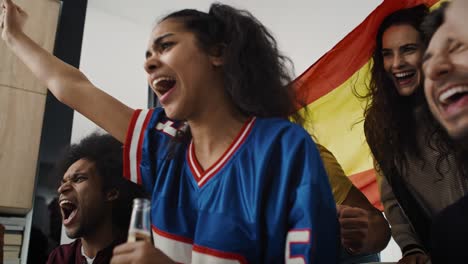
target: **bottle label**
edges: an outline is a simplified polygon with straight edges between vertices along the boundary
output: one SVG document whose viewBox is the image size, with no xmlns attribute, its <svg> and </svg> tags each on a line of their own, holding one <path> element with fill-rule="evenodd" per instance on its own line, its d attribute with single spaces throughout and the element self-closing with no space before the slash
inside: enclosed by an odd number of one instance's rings
<svg viewBox="0 0 468 264">
<path fill-rule="evenodd" d="M 151 242 L 151 234 L 148 232 L 147 231 L 134 229 L 129 231 L 128 238 L 127 242 L 146 241 Z"/>
</svg>

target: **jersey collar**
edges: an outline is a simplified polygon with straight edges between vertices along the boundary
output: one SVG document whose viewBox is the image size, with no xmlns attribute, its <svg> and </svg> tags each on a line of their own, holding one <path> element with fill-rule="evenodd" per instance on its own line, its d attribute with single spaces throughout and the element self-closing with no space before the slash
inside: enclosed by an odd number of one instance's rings
<svg viewBox="0 0 468 264">
<path fill-rule="evenodd" d="M 196 157 L 195 152 L 195 147 L 192 140 L 189 145 L 189 148 L 187 152 L 187 157 L 190 169 L 197 183 L 200 188 L 210 180 L 230 159 L 239 148 L 240 148 L 252 129 L 254 123 L 257 117 L 250 117 L 245 123 L 241 129 L 236 137 L 220 158 L 212 165 L 208 169 L 204 170 L 199 163 Z"/>
</svg>

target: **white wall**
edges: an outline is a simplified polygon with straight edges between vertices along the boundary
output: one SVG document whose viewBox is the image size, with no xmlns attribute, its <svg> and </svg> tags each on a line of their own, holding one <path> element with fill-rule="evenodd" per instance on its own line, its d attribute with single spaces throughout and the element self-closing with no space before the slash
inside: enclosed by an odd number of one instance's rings
<svg viewBox="0 0 468 264">
<path fill-rule="evenodd" d="M 151 25 L 144 27 L 126 19 L 112 15 L 90 7 L 88 7 L 85 24 L 81 57 L 80 68 L 85 74 L 95 85 L 133 108 L 145 108 L 147 104 L 146 78 L 143 70 L 144 56 L 146 48 L 147 39 L 151 30 Z M 95 125 L 80 114 L 75 111 L 72 132 L 72 142 L 75 142 L 91 132 L 97 129 Z"/>
<path fill-rule="evenodd" d="M 116 6 L 104 6 L 105 1 L 99 0 L 90 0 L 86 18 L 80 69 L 84 72 L 93 83 L 110 94 L 134 108 L 145 108 L 147 104 L 147 88 L 145 74 L 143 70 L 144 54 L 152 23 L 141 23 L 142 19 L 121 14 L 109 13 Z M 376 6 L 380 4 L 382 0 L 364 0 L 354 1 L 332 0 L 325 1 L 297 0 L 282 1 L 278 0 L 232 0 L 221 1 L 250 11 L 272 31 L 278 42 L 280 49 L 294 61 L 296 75 L 300 75 L 304 71 L 330 49 L 361 22 Z M 185 7 L 195 8 L 206 11 L 211 1 L 204 0 L 188 1 L 166 1 L 157 7 L 138 6 L 139 10 L 147 15 L 150 9 L 153 16 L 144 21 L 153 21 L 167 13 Z M 79 114 L 75 112 L 72 134 L 72 141 L 74 142 L 98 128 Z M 398 246 L 392 241 L 388 249 L 382 253 L 382 261 L 397 261 L 401 256 Z M 121 1 L 114 0 L 109 2 L 113 5 L 125 4 Z M 181 6 L 186 4 L 190 6 Z"/>
<path fill-rule="evenodd" d="M 80 69 L 95 85 L 133 108 L 145 108 L 147 105 L 147 95 L 145 74 L 142 67 L 144 60 L 144 52 L 146 48 L 146 39 L 151 29 L 151 25 L 145 28 L 135 23 L 130 20 L 106 13 L 92 7 L 88 7 L 86 15 L 86 22 L 84 31 L 80 65 Z M 90 133 L 100 129 L 96 125 L 77 112 L 75 111 L 74 116 L 71 141 L 75 142 Z M 64 228 L 62 228 L 61 244 L 68 243 L 72 241 L 65 235 Z"/>
<path fill-rule="evenodd" d="M 172 11 L 177 10 L 183 7 L 195 8 L 206 11 L 209 6 L 210 0 L 190 1 L 184 6 L 186 1 L 172 3 L 167 1 L 162 5 L 147 7 L 141 6 L 137 7 L 147 15 L 149 9 L 152 17 L 143 20 L 149 23 L 141 24 L 143 19 L 127 17 L 120 14 L 108 13 L 111 9 L 114 13 L 116 6 L 110 7 L 103 6 L 103 0 L 90 0 L 86 20 L 81 58 L 80 69 L 99 87 L 130 106 L 136 108 L 146 107 L 147 95 L 145 76 L 143 69 L 144 53 L 151 29 L 155 20 Z M 295 66 L 295 72 L 298 76 L 330 49 L 361 22 L 382 1 L 378 0 L 344 1 L 340 0 L 319 1 L 305 0 L 291 0 L 287 1 L 277 0 L 229 0 L 224 2 L 250 11 L 271 30 L 278 42 L 280 49 L 291 58 Z M 76 141 L 92 131 L 97 127 L 79 114 L 75 114 L 72 133 L 72 141 Z M 115 5 L 124 2 L 115 0 L 108 3 Z M 137 16 L 133 13 L 127 15 Z"/>
</svg>

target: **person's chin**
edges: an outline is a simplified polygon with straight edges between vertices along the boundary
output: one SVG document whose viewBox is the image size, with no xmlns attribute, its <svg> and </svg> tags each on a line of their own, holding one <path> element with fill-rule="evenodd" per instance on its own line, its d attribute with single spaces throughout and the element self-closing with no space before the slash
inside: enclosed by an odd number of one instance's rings
<svg viewBox="0 0 468 264">
<path fill-rule="evenodd" d="M 185 120 L 184 116 L 180 110 L 176 105 L 171 105 L 166 108 L 164 108 L 166 116 L 170 119 L 173 120 Z"/>
<path fill-rule="evenodd" d="M 399 95 L 402 96 L 410 96 L 414 94 L 417 88 L 416 86 L 407 86 L 405 87 L 400 87 L 398 90 Z"/>
<path fill-rule="evenodd" d="M 449 136 L 454 140 L 458 142 L 468 150 L 468 116 L 466 119 L 461 121 L 460 124 L 458 124 L 452 127 L 452 129 L 447 129 Z"/>
<path fill-rule="evenodd" d="M 68 238 L 72 239 L 76 239 L 80 237 L 81 237 L 79 230 L 75 228 L 67 228 L 66 227 L 65 232 Z"/>
</svg>

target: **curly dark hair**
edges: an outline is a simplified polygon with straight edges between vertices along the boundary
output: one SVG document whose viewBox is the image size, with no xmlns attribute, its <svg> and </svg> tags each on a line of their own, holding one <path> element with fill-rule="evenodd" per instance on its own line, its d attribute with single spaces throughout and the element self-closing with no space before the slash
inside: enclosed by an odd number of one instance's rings
<svg viewBox="0 0 468 264">
<path fill-rule="evenodd" d="M 428 8 L 423 5 L 419 5 L 412 8 L 399 10 L 386 17 L 379 28 L 376 37 L 376 46 L 372 57 L 373 61 L 369 91 L 367 95 L 365 96 L 368 100 L 364 113 L 365 120 L 364 125 L 364 130 L 366 139 L 379 166 L 384 171 L 394 167 L 396 162 L 399 168 L 403 168 L 405 166 L 408 154 L 416 157 L 420 157 L 420 152 L 416 138 L 414 116 L 412 114 L 417 107 L 427 108 L 421 111 L 429 114 L 425 101 L 423 88 L 419 86 L 413 95 L 409 96 L 400 96 L 393 82 L 384 68 L 382 52 L 382 40 L 384 32 L 390 27 L 396 25 L 409 25 L 416 29 L 420 34 L 421 43 L 423 40 L 423 34 L 420 28 L 421 23 L 428 12 Z"/>
<path fill-rule="evenodd" d="M 181 22 L 186 29 L 194 34 L 201 49 L 207 53 L 215 51 L 222 52 L 224 59 L 223 70 L 224 88 L 239 112 L 246 116 L 290 118 L 294 123 L 304 124 L 304 118 L 295 110 L 306 105 L 297 97 L 292 85 L 293 65 L 290 59 L 280 53 L 276 41 L 267 28 L 248 11 L 236 9 L 230 6 L 214 2 L 207 13 L 192 9 L 184 9 L 170 14 L 161 19 L 159 23 L 169 19 Z M 169 145 L 169 153 L 167 158 L 173 158 L 179 144 L 188 142 L 191 137 L 190 127 L 183 125 L 183 129 L 179 130 Z"/>
<path fill-rule="evenodd" d="M 449 5 L 449 2 L 443 2 L 437 9 L 433 11 L 427 16 L 425 18 L 421 25 L 421 28 L 424 33 L 424 38 L 426 46 L 428 45 L 430 40 L 439 27 L 442 25 L 445 19 L 445 11 Z"/>
<path fill-rule="evenodd" d="M 207 13 L 191 9 L 184 9 L 165 16 L 160 22 L 171 19 L 181 22 L 185 28 L 195 35 L 202 50 L 206 52 L 221 51 L 224 57 L 223 72 L 225 88 L 237 109 L 246 116 L 271 117 L 286 117 L 291 116 L 295 122 L 302 123 L 302 117 L 295 112 L 299 104 L 291 85 L 292 79 L 292 64 L 290 59 L 280 53 L 274 38 L 267 28 L 263 25 L 248 11 L 236 9 L 230 6 L 214 2 Z"/>
<path fill-rule="evenodd" d="M 116 228 L 125 235 L 128 230 L 131 215 L 133 199 L 139 197 L 148 197 L 140 186 L 127 180 L 123 176 L 123 144 L 108 134 L 93 133 L 82 139 L 79 143 L 70 145 L 65 151 L 61 159 L 57 162 L 56 171 L 62 177 L 70 166 L 78 160 L 83 159 L 93 162 L 97 172 L 96 174 L 101 177 L 103 187 L 102 191 L 105 192 L 115 189 L 119 191 L 118 198 L 112 202 L 112 221 Z"/>
<path fill-rule="evenodd" d="M 445 172 L 441 170 L 441 163 L 453 154 L 458 162 L 457 169 L 465 175 L 468 170 L 464 164 L 464 155 L 453 143 L 446 132 L 431 114 L 426 101 L 422 84 L 412 96 L 400 96 L 397 91 L 392 81 L 384 70 L 382 53 L 382 37 L 384 33 L 390 26 L 403 24 L 410 25 L 420 33 L 420 38 L 426 47 L 437 26 L 443 22 L 442 16 L 447 4 L 443 3 L 440 8 L 430 13 L 427 7 L 423 5 L 397 11 L 388 16 L 382 23 L 376 36 L 376 47 L 374 52 L 369 93 L 365 97 L 369 98 L 364 114 L 365 118 L 364 130 L 368 144 L 381 170 L 387 172 L 395 170 L 395 163 L 401 172 L 407 165 L 408 155 L 422 160 L 420 147 L 418 143 L 416 131 L 416 124 L 423 124 L 427 132 L 424 136 L 424 140 L 429 148 L 435 150 L 438 154 L 435 166 L 442 178 Z M 420 120 L 415 120 L 414 112 L 417 108 L 420 114 Z M 434 17 L 428 20 L 429 17 Z"/>
<path fill-rule="evenodd" d="M 438 29 L 444 22 L 445 18 L 445 12 L 451 2 L 443 2 L 439 7 L 426 16 L 421 26 L 424 33 L 426 47 L 428 45 L 434 34 Z M 456 143 L 449 139 L 450 138 L 445 129 L 438 123 L 437 124 L 436 129 L 446 144 L 444 145 L 454 154 L 457 164 L 458 170 L 463 173 L 464 177 L 468 177 L 468 164 L 466 161 L 467 154 L 467 150 L 463 148 L 463 145 L 457 145 Z"/>
</svg>

